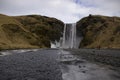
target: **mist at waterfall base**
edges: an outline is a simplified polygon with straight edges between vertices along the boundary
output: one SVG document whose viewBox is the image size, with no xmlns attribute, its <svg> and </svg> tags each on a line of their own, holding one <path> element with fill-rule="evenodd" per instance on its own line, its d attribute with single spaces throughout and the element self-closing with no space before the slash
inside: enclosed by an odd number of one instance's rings
<svg viewBox="0 0 120 80">
<path fill-rule="evenodd" d="M 63 38 L 62 36 L 59 41 L 60 42 L 55 41 L 54 43 L 51 43 L 51 48 L 64 48 L 67 49 L 65 48 L 74 49 L 72 48 L 77 49 L 78 48 L 80 43 L 82 39 L 82 37 L 78 36 L 80 37 L 77 36 L 76 23 L 66 23 L 68 24 L 64 24 Z"/>
</svg>

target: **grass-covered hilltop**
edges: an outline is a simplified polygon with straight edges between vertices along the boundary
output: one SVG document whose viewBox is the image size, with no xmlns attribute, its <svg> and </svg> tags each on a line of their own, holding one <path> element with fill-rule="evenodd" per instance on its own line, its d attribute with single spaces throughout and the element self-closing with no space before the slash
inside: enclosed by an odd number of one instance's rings
<svg viewBox="0 0 120 80">
<path fill-rule="evenodd" d="M 77 29 L 78 33 L 82 32 L 83 38 L 83 40 L 81 42 L 79 47 L 84 48 L 111 48 L 120 49 L 120 17 L 110 17 L 106 16 L 94 15 L 89 15 L 89 16 L 84 18 L 77 22 Z"/>
<path fill-rule="evenodd" d="M 45 16 L 35 15 L 18 16 L 9 16 L 1 14 L 0 15 L 0 49 L 12 49 L 29 48 L 50 48 L 50 42 L 57 40 L 59 40 L 62 35 L 63 27 L 64 26 L 63 22 L 54 18 L 50 18 Z"/>
<path fill-rule="evenodd" d="M 56 40 L 59 41 L 62 36 L 64 27 L 64 23 L 61 21 L 57 19 L 39 15 L 33 15 L 15 16 L 9 16 L 1 14 L 0 15 L 0 50 L 3 49 L 14 49 L 33 48 L 50 48 L 50 43 L 56 41 Z M 82 33 L 83 38 L 79 46 L 79 48 L 109 48 L 120 49 L 120 17 L 112 17 L 96 15 L 90 15 L 88 16 L 83 18 L 77 22 L 77 35 L 81 35 L 81 33 Z"/>
</svg>

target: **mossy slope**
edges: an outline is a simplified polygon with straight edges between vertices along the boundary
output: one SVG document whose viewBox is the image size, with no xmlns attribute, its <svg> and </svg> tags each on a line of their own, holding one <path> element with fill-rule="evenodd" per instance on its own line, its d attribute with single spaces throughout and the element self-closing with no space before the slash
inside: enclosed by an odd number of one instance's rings
<svg viewBox="0 0 120 80">
<path fill-rule="evenodd" d="M 11 49 L 28 48 L 41 48 L 50 47 L 50 42 L 53 41 L 58 40 L 60 38 L 63 24 L 62 22 L 54 18 L 44 17 L 46 16 L 35 15 L 21 16 L 11 17 L 13 16 L 8 16 L 1 14 L 0 15 L 0 49 Z"/>
<path fill-rule="evenodd" d="M 84 38 L 83 38 L 82 42 L 81 42 L 79 47 L 84 48 L 119 48 L 120 50 L 120 18 L 118 17 L 110 17 L 106 16 L 94 15 L 89 15 L 89 16 L 84 18 L 77 22 L 77 29 L 78 33 L 81 31 L 83 35 Z"/>
</svg>

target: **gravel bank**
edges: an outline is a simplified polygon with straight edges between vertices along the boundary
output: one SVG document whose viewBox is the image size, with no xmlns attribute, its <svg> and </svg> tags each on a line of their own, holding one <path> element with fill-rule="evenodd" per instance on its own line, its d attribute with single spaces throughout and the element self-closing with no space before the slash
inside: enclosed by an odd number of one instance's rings
<svg viewBox="0 0 120 80">
<path fill-rule="evenodd" d="M 109 66 L 109 65 L 102 64 L 96 61 L 97 62 L 92 62 L 89 57 L 92 57 L 91 59 L 94 57 L 91 55 L 92 56 L 88 56 L 90 55 L 92 50 L 87 50 L 87 49 L 85 50 L 87 52 L 88 51 L 89 54 L 85 53 L 84 54 L 84 55 L 80 52 L 84 51 L 84 50 L 80 49 L 80 51 L 79 50 L 75 50 L 74 52 L 74 50 L 62 51 L 61 60 L 61 67 L 63 75 L 63 80 L 120 80 L 120 72 L 118 71 L 119 69 L 113 66 Z M 77 51 L 78 55 L 72 55 L 71 52 L 73 52 L 73 54 L 76 54 Z M 101 53 L 97 53 L 100 52 L 99 50 L 96 54 L 100 54 Z M 109 51 L 104 51 L 107 52 Z"/>
<path fill-rule="evenodd" d="M 58 53 L 58 51 L 56 50 L 39 50 L 37 51 L 31 51 L 20 53 L 14 53 L 11 55 L 12 54 L 1 56 L 0 57 L 0 80 L 62 80 L 62 74 L 59 68 L 59 65 L 57 61 L 56 60 L 57 56 L 58 57 L 56 53 Z"/>
<path fill-rule="evenodd" d="M 120 50 L 116 50 L 102 49 L 80 49 L 78 50 L 71 50 L 73 55 L 76 55 L 82 57 L 84 59 L 86 59 L 90 61 L 98 62 L 102 63 L 116 67 L 120 68 Z"/>
</svg>

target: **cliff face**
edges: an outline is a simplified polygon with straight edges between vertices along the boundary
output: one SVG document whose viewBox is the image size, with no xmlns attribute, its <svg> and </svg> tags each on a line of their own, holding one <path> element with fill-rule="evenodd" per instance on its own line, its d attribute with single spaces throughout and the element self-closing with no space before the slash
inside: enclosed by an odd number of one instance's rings
<svg viewBox="0 0 120 80">
<path fill-rule="evenodd" d="M 59 40 L 62 35 L 64 23 L 59 20 L 55 19 L 56 18 L 51 18 L 44 16 L 33 15 L 30 15 L 26 16 L 19 16 L 14 18 L 17 20 L 22 24 L 23 24 L 23 27 L 32 33 L 38 36 L 39 37 L 41 37 L 42 36 L 47 38 L 51 41 Z"/>
<path fill-rule="evenodd" d="M 59 40 L 62 35 L 64 24 L 63 22 L 54 18 L 50 18 L 45 16 L 35 15 L 17 16 L 8 16 L 1 14 L 0 15 L 0 49 L 10 49 L 29 48 L 41 48 L 50 47 L 50 42 L 54 42 L 55 40 Z M 77 22 L 77 33 L 80 37 L 82 32 L 83 39 L 81 42 L 79 47 L 82 48 L 120 48 L 120 18 L 118 17 L 111 17 L 96 15 L 89 15 L 89 16 L 84 18 Z"/>
<path fill-rule="evenodd" d="M 81 30 L 83 37 L 83 38 L 82 42 L 81 42 L 79 47 L 82 48 L 120 48 L 120 18 L 118 17 L 111 17 L 96 15 L 89 15 L 89 16 L 84 18 L 77 22 L 77 29 L 78 35 Z"/>
<path fill-rule="evenodd" d="M 50 42 L 52 41 L 59 40 L 60 36 L 62 36 L 63 26 L 63 22 L 61 22 L 61 21 L 54 18 L 50 18 L 45 16 L 35 15 L 19 16 L 14 17 L 10 16 L 8 16 L 0 14 L 0 49 L 9 49 L 30 48 L 41 48 L 50 47 Z"/>
</svg>

